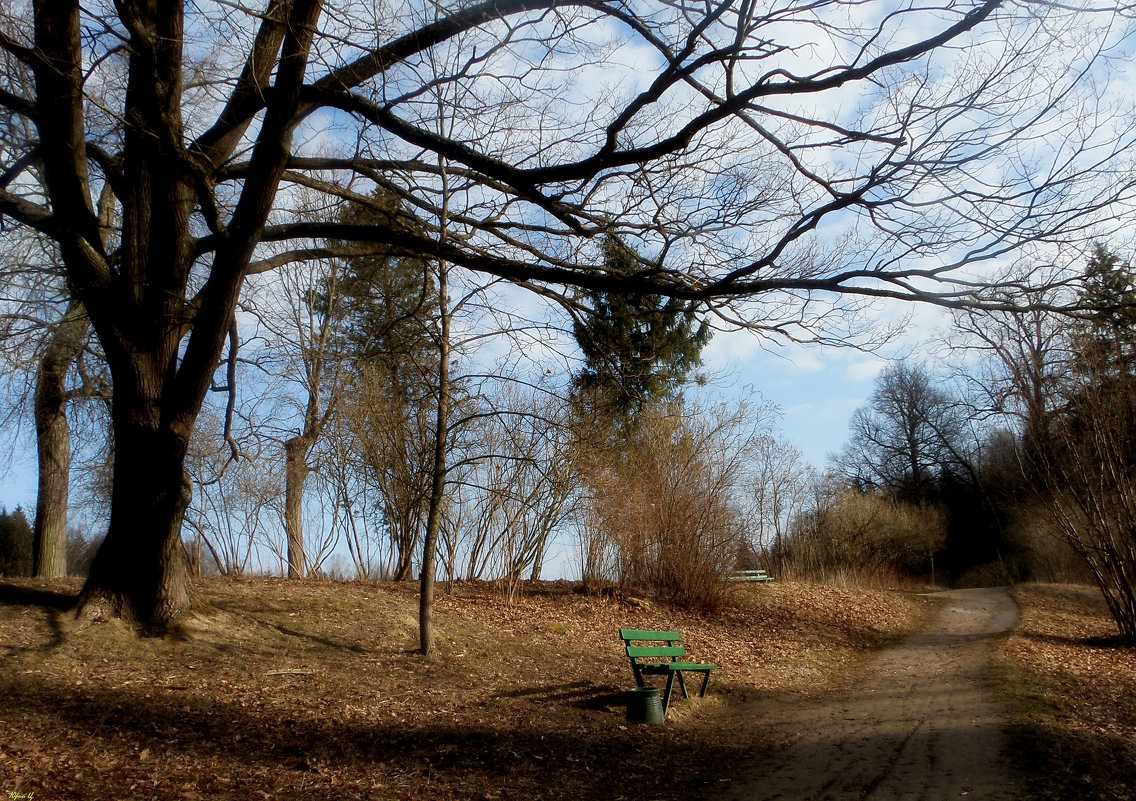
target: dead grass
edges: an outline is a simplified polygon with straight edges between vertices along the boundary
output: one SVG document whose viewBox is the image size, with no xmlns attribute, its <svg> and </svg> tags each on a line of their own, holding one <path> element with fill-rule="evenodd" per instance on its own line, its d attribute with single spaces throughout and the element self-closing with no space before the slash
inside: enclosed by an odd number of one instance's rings
<svg viewBox="0 0 1136 801">
<path fill-rule="evenodd" d="M 1017 630 L 1001 647 L 1003 672 L 1015 701 L 1014 741 L 1016 749 L 1033 779 L 1030 798 L 1045 799 L 1111 800 L 1136 798 L 1136 649 L 1117 640 L 1116 628 L 1096 588 L 1067 585 L 1021 585 L 1014 592 L 1023 613 Z"/>
<path fill-rule="evenodd" d="M 901 594 L 784 583 L 737 588 L 728 607 L 713 620 L 648 604 L 576 594 L 567 584 L 541 584 L 511 606 L 488 585 L 461 585 L 439 598 L 439 655 L 427 661 L 416 654 L 416 597 L 410 585 L 214 578 L 200 583 L 201 607 L 176 637 L 140 638 L 115 621 L 76 620 L 62 609 L 77 590 L 75 583 L 0 582 L 0 694 L 0 793 L 34 793 L 37 799 L 217 798 L 478 799 L 673 798 L 706 791 L 745 765 L 768 722 L 721 727 L 722 710 L 741 697 L 819 688 L 853 670 L 872 649 L 918 626 L 923 604 Z M 621 626 L 681 629 L 694 658 L 718 662 L 708 699 L 675 702 L 665 727 L 626 724 L 622 693 L 632 680 L 615 630 Z"/>
</svg>

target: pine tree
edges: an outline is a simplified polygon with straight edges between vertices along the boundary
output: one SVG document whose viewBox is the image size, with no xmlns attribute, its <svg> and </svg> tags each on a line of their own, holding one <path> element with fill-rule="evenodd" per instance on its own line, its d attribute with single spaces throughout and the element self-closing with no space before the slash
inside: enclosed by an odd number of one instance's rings
<svg viewBox="0 0 1136 801">
<path fill-rule="evenodd" d="M 1129 264 L 1102 244 L 1096 243 L 1085 269 L 1081 306 L 1086 309 L 1086 317 L 1080 328 L 1077 366 L 1080 371 L 1098 380 L 1111 379 L 1136 375 L 1136 275 Z"/>
<path fill-rule="evenodd" d="M 33 560 L 33 531 L 22 508 L 18 507 L 10 513 L 5 509 L 0 509 L 0 576 L 32 576 Z"/>
<path fill-rule="evenodd" d="M 425 259 L 364 247 L 347 259 L 347 268 L 338 279 L 339 284 L 335 289 L 338 306 L 336 313 L 340 329 L 340 345 L 357 363 L 380 367 L 395 372 L 408 363 L 427 364 L 435 348 L 431 341 L 430 324 L 436 319 L 439 305 L 435 281 Z M 400 202 L 396 197 L 377 189 L 368 205 L 351 205 L 340 214 L 340 221 L 349 223 L 411 229 L 410 224 L 400 220 Z"/>
<path fill-rule="evenodd" d="M 574 322 L 574 337 L 584 356 L 584 366 L 574 378 L 573 393 L 578 412 L 591 419 L 610 421 L 626 432 L 632 430 L 637 414 L 651 404 L 673 398 L 690 373 L 701 364 L 700 354 L 712 333 L 707 323 L 698 321 L 697 309 L 688 302 L 651 294 L 619 294 L 587 290 L 577 299 L 588 311 Z M 606 271 L 621 276 L 630 276 L 639 271 L 637 255 L 616 236 L 607 236 L 603 243 Z"/>
</svg>

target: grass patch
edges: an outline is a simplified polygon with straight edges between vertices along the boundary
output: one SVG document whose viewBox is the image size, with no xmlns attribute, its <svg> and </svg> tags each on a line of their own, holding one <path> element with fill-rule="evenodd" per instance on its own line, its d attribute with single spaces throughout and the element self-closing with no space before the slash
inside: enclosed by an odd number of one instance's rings
<svg viewBox="0 0 1136 801">
<path fill-rule="evenodd" d="M 290 797 L 353 799 L 612 799 L 633 785 L 636 797 L 662 799 L 707 795 L 765 746 L 769 721 L 741 721 L 721 714 L 739 698 L 823 688 L 855 671 L 875 649 L 916 628 L 926 614 L 923 601 L 897 593 L 784 583 L 731 588 L 730 602 L 713 618 L 661 606 L 579 594 L 564 582 L 529 585 L 523 598 L 510 604 L 486 584 L 462 584 L 437 599 L 438 656 L 427 660 L 417 655 L 416 596 L 414 585 L 222 578 L 199 582 L 200 602 L 178 638 L 141 638 L 117 622 L 75 618 L 64 609 L 76 582 L 0 582 L 0 699 L 0 792 L 55 798 L 256 799 Z M 633 681 L 616 631 L 619 627 L 680 629 L 693 659 L 718 662 L 707 699 L 677 700 L 663 727 L 627 725 L 622 694 Z"/>
</svg>

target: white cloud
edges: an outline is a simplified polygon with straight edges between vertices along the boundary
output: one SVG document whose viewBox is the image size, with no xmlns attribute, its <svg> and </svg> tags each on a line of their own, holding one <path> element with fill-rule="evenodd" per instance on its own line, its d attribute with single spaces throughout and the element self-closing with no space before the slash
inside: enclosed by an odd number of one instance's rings
<svg viewBox="0 0 1136 801">
<path fill-rule="evenodd" d="M 888 361 L 882 358 L 875 357 L 857 361 L 845 367 L 844 372 L 844 376 L 848 381 L 857 382 L 874 381 L 881 371 L 888 365 Z"/>
</svg>

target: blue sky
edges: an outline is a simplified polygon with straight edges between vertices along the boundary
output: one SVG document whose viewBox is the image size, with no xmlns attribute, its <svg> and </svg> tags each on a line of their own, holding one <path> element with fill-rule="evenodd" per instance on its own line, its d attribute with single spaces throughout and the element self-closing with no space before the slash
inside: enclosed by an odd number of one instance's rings
<svg viewBox="0 0 1136 801">
<path fill-rule="evenodd" d="M 34 513 L 36 495 L 34 453 L 26 454 L 22 450 L 10 455 L 10 460 L 5 460 L 0 477 L 0 506 L 10 511 L 19 505 L 28 513 L 29 521 Z"/>
<path fill-rule="evenodd" d="M 726 395 L 752 387 L 781 410 L 781 429 L 786 439 L 795 445 L 809 463 L 822 469 L 829 455 L 839 451 L 847 437 L 849 418 L 856 409 L 865 404 L 873 391 L 876 377 L 891 359 L 909 356 L 949 323 L 949 315 L 946 311 L 923 304 L 904 303 L 896 301 L 878 309 L 871 318 L 886 324 L 907 318 L 905 329 L 891 341 L 871 353 L 853 348 L 806 344 L 780 345 L 747 332 L 718 333 L 703 353 L 706 369 L 717 379 L 709 391 Z"/>
</svg>

